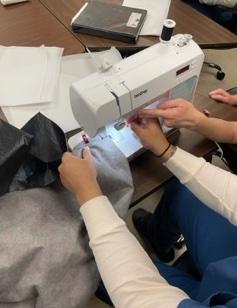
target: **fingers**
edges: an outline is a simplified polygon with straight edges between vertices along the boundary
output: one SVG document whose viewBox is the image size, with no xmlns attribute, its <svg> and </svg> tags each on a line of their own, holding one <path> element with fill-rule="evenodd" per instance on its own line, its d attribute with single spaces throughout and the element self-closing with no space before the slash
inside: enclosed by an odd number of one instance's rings
<svg viewBox="0 0 237 308">
<path fill-rule="evenodd" d="M 215 90 L 210 92 L 209 95 L 211 98 L 217 101 L 232 105 L 236 105 L 237 101 L 237 95 L 235 98 L 235 95 L 232 95 L 226 91 L 222 89 L 217 89 Z"/>
<path fill-rule="evenodd" d="M 154 109 L 143 109 L 139 111 L 139 116 L 143 117 L 144 118 L 155 118 L 162 117 L 167 118 L 171 116 L 170 114 L 170 110 Z"/>
<path fill-rule="evenodd" d="M 175 108 L 178 107 L 182 106 L 185 102 L 185 104 L 188 102 L 182 99 L 176 99 L 174 100 L 169 100 L 164 102 L 160 104 L 158 108 L 161 109 Z"/>
<path fill-rule="evenodd" d="M 62 159 L 62 163 L 66 162 L 67 160 L 72 158 L 73 157 L 75 156 L 73 154 L 69 152 L 64 152 L 66 153 L 63 153 Z"/>
<path fill-rule="evenodd" d="M 64 152 L 62 157 L 60 166 L 58 168 L 59 173 L 61 174 L 63 170 L 63 166 L 68 159 L 72 154 L 68 152 Z"/>
<path fill-rule="evenodd" d="M 60 174 L 63 173 L 64 167 L 69 164 L 71 164 L 69 163 L 75 160 L 80 160 L 80 158 L 76 156 L 69 152 L 65 152 L 62 157 L 60 167 L 59 165 L 58 170 Z"/>
<path fill-rule="evenodd" d="M 218 94 L 214 94 L 216 95 L 212 95 L 211 98 L 217 101 L 224 102 L 224 103 L 228 103 L 229 101 L 229 97 L 220 95 Z"/>
<path fill-rule="evenodd" d="M 162 117 L 166 119 L 171 119 L 174 115 L 174 111 L 179 109 L 175 109 L 177 108 L 185 106 L 183 105 L 191 104 L 191 103 L 183 99 L 173 99 L 175 100 L 170 100 L 162 103 L 155 109 L 143 109 L 139 111 L 139 116 L 146 118 L 153 118 Z"/>
<path fill-rule="evenodd" d="M 224 89 L 216 89 L 212 91 L 208 94 L 212 97 L 214 95 L 221 95 L 225 96 L 228 95 L 228 91 L 227 93 Z"/>
<path fill-rule="evenodd" d="M 62 163 L 65 163 L 72 160 L 79 160 L 81 159 L 77 156 L 76 156 L 69 152 L 65 152 L 62 157 Z M 82 158 L 88 160 L 90 160 L 92 156 L 90 150 L 88 146 L 87 147 L 86 145 L 82 151 Z"/>
<path fill-rule="evenodd" d="M 153 119 L 147 119 L 146 122 L 141 122 L 143 123 L 137 122 L 132 122 L 130 125 L 131 129 L 138 135 L 140 135 L 144 132 L 143 131 L 147 129 L 147 125 L 149 125 L 149 123 L 154 121 Z M 154 120 L 156 121 L 158 120 Z"/>
<path fill-rule="evenodd" d="M 89 147 L 87 146 L 85 146 L 83 150 L 83 157 L 82 155 L 83 159 L 87 160 L 91 160 L 92 158 L 91 152 Z"/>
<path fill-rule="evenodd" d="M 138 135 L 141 130 L 142 132 L 143 127 L 137 122 L 131 122 L 130 125 L 131 129 Z"/>
<path fill-rule="evenodd" d="M 136 122 L 132 122 L 130 125 L 131 128 L 135 133 L 140 135 L 141 134 L 145 131 L 149 130 L 150 129 L 154 129 L 155 126 L 160 127 L 160 124 L 158 119 L 156 117 L 155 119 L 151 118 L 146 118 L 142 123 Z"/>
<path fill-rule="evenodd" d="M 134 114 L 127 119 L 127 123 L 129 124 L 135 122 L 140 123 L 141 122 L 141 118 L 139 117 L 138 113 L 136 113 Z"/>
<path fill-rule="evenodd" d="M 180 126 L 176 124 L 175 121 L 169 120 L 164 120 L 163 124 L 167 127 L 174 127 L 172 128 L 176 127 L 178 127 Z"/>
</svg>

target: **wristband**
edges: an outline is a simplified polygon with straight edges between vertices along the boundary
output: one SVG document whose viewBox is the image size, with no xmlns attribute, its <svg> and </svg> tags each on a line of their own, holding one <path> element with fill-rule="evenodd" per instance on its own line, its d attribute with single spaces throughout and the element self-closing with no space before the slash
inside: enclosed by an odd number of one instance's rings
<svg viewBox="0 0 237 308">
<path fill-rule="evenodd" d="M 164 154 L 168 151 L 172 144 L 170 142 L 169 144 L 165 150 L 159 155 L 156 155 L 156 157 L 161 158 L 163 155 L 164 157 Z"/>
</svg>

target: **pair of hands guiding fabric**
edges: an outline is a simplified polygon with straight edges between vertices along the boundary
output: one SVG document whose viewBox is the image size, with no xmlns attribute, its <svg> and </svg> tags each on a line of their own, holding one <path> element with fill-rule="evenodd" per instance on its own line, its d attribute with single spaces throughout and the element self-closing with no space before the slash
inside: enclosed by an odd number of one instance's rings
<svg viewBox="0 0 237 308">
<path fill-rule="evenodd" d="M 164 120 L 164 126 L 180 128 L 182 127 L 198 131 L 205 134 L 209 137 L 214 137 L 216 136 L 208 136 L 208 132 L 213 130 L 214 125 L 218 126 L 224 123 L 219 123 L 220 119 L 209 124 L 205 122 L 207 119 L 203 112 L 201 112 L 194 107 L 192 103 L 182 99 L 175 99 L 163 103 L 156 109 L 143 109 L 138 112 L 138 115 L 143 121 L 134 121 L 130 124 L 132 129 L 137 135 L 145 148 L 153 152 L 157 156 L 161 155 L 164 151 L 168 147 L 169 143 L 162 131 L 158 119 L 161 116 Z M 86 202 L 95 197 L 102 195 L 102 192 L 96 179 L 96 171 L 90 151 L 89 147 L 85 147 L 82 158 L 77 157 L 69 153 L 65 153 L 62 158 L 62 162 L 59 168 L 60 176 L 62 183 L 67 189 L 75 194 L 80 205 L 82 205 Z M 231 95 L 220 88 L 209 93 L 209 96 L 215 100 L 231 105 L 237 105 L 237 95 Z M 163 159 L 166 160 L 170 158 L 172 153 L 167 152 Z M 231 138 L 223 136 L 227 139 Z M 78 175 L 80 171 L 80 177 Z"/>
<path fill-rule="evenodd" d="M 66 189 L 72 192 L 76 195 L 79 205 L 82 205 L 89 200 L 102 195 L 102 192 L 97 181 L 96 176 L 96 169 L 88 146 L 86 146 L 83 151 L 83 158 L 77 157 L 68 152 L 63 155 L 61 164 L 59 167 L 59 171 L 61 180 Z M 145 148 L 149 149 L 157 155 L 159 155 L 166 149 L 169 144 L 167 140 L 160 127 L 159 122 L 156 117 L 147 118 L 145 122 L 141 123 L 135 122 L 131 123 L 131 127 L 140 139 Z"/>
</svg>

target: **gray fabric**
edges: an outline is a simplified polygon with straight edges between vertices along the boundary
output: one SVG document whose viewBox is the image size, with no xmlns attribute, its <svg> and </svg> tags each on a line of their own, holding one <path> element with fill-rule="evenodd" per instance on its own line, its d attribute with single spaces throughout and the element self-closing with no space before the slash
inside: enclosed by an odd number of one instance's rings
<svg viewBox="0 0 237 308">
<path fill-rule="evenodd" d="M 90 149 L 94 158 L 95 156 L 96 167 L 98 171 L 98 180 L 102 189 L 104 193 L 109 199 L 120 216 L 123 217 L 126 213 L 132 197 L 133 191 L 133 183 L 129 165 L 126 159 L 122 153 L 118 149 L 110 139 L 110 138 L 105 136 L 103 131 L 90 141 Z M 73 149 L 73 153 L 78 156 L 81 156 L 81 144 Z"/>
<path fill-rule="evenodd" d="M 88 245 L 88 237 L 74 197 L 71 193 L 65 191 L 58 184 L 54 187 L 48 188 L 38 188 L 21 191 L 17 191 L 6 194 L 0 198 L 0 308 L 31 308 L 35 307 L 40 308 L 63 308 L 84 307 L 96 289 L 99 276 L 93 257 Z M 133 192 L 131 175 L 127 161 L 111 142 L 108 138 L 102 141 L 95 138 L 91 144 L 92 153 L 95 157 L 98 170 L 98 177 L 103 191 L 109 198 L 120 215 L 124 215 L 128 208 Z M 80 149 L 76 148 L 74 152 L 80 155 Z"/>
</svg>

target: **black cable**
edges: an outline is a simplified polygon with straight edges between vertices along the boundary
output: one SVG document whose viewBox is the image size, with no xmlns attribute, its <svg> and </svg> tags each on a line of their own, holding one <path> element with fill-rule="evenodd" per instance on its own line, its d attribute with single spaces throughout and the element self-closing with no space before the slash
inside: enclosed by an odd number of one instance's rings
<svg viewBox="0 0 237 308">
<path fill-rule="evenodd" d="M 211 68 L 215 69 L 217 70 L 216 77 L 219 80 L 223 80 L 225 77 L 225 73 L 220 66 L 215 63 L 208 62 L 204 61 L 204 64 Z"/>
<path fill-rule="evenodd" d="M 225 158 L 226 157 L 221 157 L 219 154 L 221 153 L 217 151 L 215 151 L 214 154 L 215 155 L 220 158 L 223 163 L 233 172 L 232 168 L 231 167 Z"/>
<path fill-rule="evenodd" d="M 221 67 L 215 63 L 207 62 L 205 60 L 204 64 L 208 65 L 210 68 L 214 68 L 220 71 L 222 71 Z"/>
</svg>

